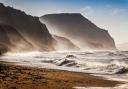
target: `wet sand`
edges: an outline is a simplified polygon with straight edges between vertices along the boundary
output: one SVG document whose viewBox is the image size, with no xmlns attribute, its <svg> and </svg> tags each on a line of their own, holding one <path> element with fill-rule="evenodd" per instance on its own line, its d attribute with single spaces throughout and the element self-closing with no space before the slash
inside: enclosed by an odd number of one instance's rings
<svg viewBox="0 0 128 89">
<path fill-rule="evenodd" d="M 6 63 L 0 62 L 0 89 L 74 89 L 72 88 L 77 86 L 86 87 L 113 87 L 117 85 L 117 84 L 121 84 L 121 82 L 115 81 L 106 80 L 100 77 L 94 76 L 88 74 L 82 73 L 78 73 L 66 71 L 59 70 L 45 69 L 40 68 L 26 67 L 21 66 L 12 64 L 13 63 Z"/>
</svg>

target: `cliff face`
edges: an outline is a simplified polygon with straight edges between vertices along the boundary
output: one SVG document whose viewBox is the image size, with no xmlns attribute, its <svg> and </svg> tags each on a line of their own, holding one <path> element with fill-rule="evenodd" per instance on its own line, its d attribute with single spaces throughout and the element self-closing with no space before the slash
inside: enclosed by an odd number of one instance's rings
<svg viewBox="0 0 128 89">
<path fill-rule="evenodd" d="M 41 17 L 40 16 L 40 20 L 41 22 L 46 24 L 50 32 L 51 33 L 62 36 L 67 38 L 73 42 L 80 48 L 83 50 L 86 49 L 96 49 L 100 50 L 101 49 L 105 49 L 109 50 L 112 49 L 116 49 L 114 41 L 110 35 L 109 35 L 108 31 L 102 29 L 98 27 L 90 21 L 84 17 L 80 14 L 75 13 L 73 14 L 67 14 L 61 13 L 63 14 L 51 14 L 45 15 Z"/>
<path fill-rule="evenodd" d="M 24 38 L 27 42 L 31 43 L 32 47 L 36 49 L 36 50 L 43 51 L 49 51 L 54 50 L 53 43 L 54 40 L 48 31 L 45 25 L 41 23 L 40 22 L 38 17 L 35 17 L 28 15 L 21 11 L 16 9 L 14 9 L 10 7 L 6 7 L 2 4 L 0 4 L 0 24 L 3 24 L 10 25 L 10 26 L 15 28 Z M 1 34 L 0 36 L 1 38 Z M 1 43 L 1 39 L 0 41 Z"/>
<path fill-rule="evenodd" d="M 27 42 L 19 32 L 17 32 L 17 30 L 10 26 L 2 24 L 0 24 L 0 52 L 1 54 L 8 51 L 26 51 L 24 50 L 28 51 L 32 50 L 35 48 L 32 49 L 32 47 L 31 43 Z"/>
<path fill-rule="evenodd" d="M 56 41 L 54 45 L 55 45 L 55 49 L 59 51 L 75 51 L 76 49 L 76 51 L 80 49 L 68 39 L 67 38 L 54 35 L 53 36 L 53 37 Z"/>
</svg>

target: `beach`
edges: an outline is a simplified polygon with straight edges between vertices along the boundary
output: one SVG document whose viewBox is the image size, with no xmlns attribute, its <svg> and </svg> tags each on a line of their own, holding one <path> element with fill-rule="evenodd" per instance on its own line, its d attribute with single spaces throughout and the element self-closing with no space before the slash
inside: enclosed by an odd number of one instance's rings
<svg viewBox="0 0 128 89">
<path fill-rule="evenodd" d="M 75 89 L 73 88 L 77 86 L 82 87 L 113 87 L 119 84 L 122 84 L 122 82 L 107 80 L 101 77 L 94 76 L 84 73 L 71 72 L 67 71 L 60 70 L 48 69 L 44 68 L 28 67 L 17 65 L 15 63 L 1 62 L 0 63 L 0 89 Z"/>
</svg>

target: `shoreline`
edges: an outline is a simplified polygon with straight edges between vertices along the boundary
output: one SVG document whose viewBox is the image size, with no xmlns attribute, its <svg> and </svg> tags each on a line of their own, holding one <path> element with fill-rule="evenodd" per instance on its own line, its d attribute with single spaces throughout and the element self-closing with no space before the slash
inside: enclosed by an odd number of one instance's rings
<svg viewBox="0 0 128 89">
<path fill-rule="evenodd" d="M 14 63 L 0 62 L 0 69 L 1 67 L 0 76 L 0 89 L 74 89 L 72 88 L 77 86 L 84 87 L 114 87 L 119 84 L 123 84 L 123 82 L 110 80 L 107 80 L 101 77 L 95 76 L 89 74 L 83 73 L 73 72 L 60 70 L 48 69 L 42 68 L 28 67 L 12 64 Z"/>
</svg>

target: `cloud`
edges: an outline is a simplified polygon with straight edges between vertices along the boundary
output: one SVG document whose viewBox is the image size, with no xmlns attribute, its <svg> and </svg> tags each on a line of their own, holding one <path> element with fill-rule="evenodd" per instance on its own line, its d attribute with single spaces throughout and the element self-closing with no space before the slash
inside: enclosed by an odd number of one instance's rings
<svg viewBox="0 0 128 89">
<path fill-rule="evenodd" d="M 110 11 L 110 15 L 114 16 L 117 15 L 121 14 L 121 13 L 125 12 L 125 9 L 115 8 Z"/>
<path fill-rule="evenodd" d="M 84 14 L 86 16 L 91 16 L 94 12 L 93 8 L 90 6 L 86 6 L 82 8 L 80 8 L 80 13 Z"/>
<path fill-rule="evenodd" d="M 126 12 L 126 9 L 122 8 L 113 7 L 112 5 L 107 4 L 106 7 L 107 12 L 108 10 L 109 15 L 115 16 L 118 15 L 118 16 L 122 13 Z"/>
</svg>

